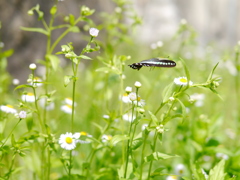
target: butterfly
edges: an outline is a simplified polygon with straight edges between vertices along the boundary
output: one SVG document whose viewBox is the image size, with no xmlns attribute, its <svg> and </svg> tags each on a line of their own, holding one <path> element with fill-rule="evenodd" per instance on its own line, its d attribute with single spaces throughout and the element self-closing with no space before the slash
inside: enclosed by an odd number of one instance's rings
<svg viewBox="0 0 240 180">
<path fill-rule="evenodd" d="M 176 66 L 176 62 L 173 61 L 168 59 L 158 58 L 151 58 L 153 59 L 144 60 L 138 63 L 134 63 L 130 65 L 127 65 L 134 69 L 140 70 L 143 67 L 141 66 L 152 67 L 174 67 Z"/>
</svg>

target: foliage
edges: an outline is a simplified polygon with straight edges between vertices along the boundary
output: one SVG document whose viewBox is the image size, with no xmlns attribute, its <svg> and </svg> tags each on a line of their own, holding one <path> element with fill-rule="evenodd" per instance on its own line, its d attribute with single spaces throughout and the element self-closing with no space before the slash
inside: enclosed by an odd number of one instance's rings
<svg viewBox="0 0 240 180">
<path fill-rule="evenodd" d="M 2 98 L 0 109 L 0 138 L 1 168 L 0 175 L 1 179 L 15 179 L 20 177 L 24 179 L 110 179 L 167 179 L 171 178 L 188 180 L 195 179 L 203 180 L 236 179 L 240 176 L 240 167 L 238 161 L 240 157 L 239 144 L 236 140 L 239 129 L 239 58 L 240 45 L 235 46 L 235 51 L 230 58 L 236 72 L 234 77 L 229 74 L 220 59 L 215 62 L 210 59 L 204 60 L 209 54 L 202 59 L 193 53 L 198 47 L 195 38 L 197 33 L 186 21 L 182 21 L 172 41 L 166 42 L 166 46 L 160 46 L 148 53 L 144 50 L 136 54 L 140 49 L 147 49 L 141 43 L 134 43 L 130 26 L 135 29 L 141 22 L 128 1 L 123 0 L 119 1 L 115 0 L 116 8 L 112 14 L 101 13 L 102 23 L 96 26 L 90 17 L 96 12 L 85 6 L 81 6 L 78 18 L 71 14 L 67 15 L 64 19 L 66 23 L 54 26 L 54 21 L 58 14 L 57 2 L 49 11 L 52 17 L 48 25 L 38 4 L 27 12 L 30 16 L 36 12 L 44 27 L 21 27 L 25 31 L 43 33 L 46 37 L 46 54 L 38 63 L 45 67 L 45 76 L 38 77 L 35 64 L 30 64 L 29 77 L 26 84 L 16 85 L 14 90 L 9 85 L 10 76 L 6 70 L 7 58 L 12 54 L 13 50 L 0 51 L 1 91 Z M 159 53 L 174 60 L 177 64 L 176 68 L 168 69 L 155 69 L 151 71 L 144 67 L 139 71 L 131 69 L 126 66 L 131 61 L 131 57 L 142 60 L 142 52 L 147 55 Z M 85 23 L 90 31 L 82 40 L 83 50 L 76 50 L 72 43 L 62 44 L 60 50 L 55 50 L 58 44 L 69 33 L 77 33 L 76 37 L 80 39 L 80 33 L 84 34 L 85 29 L 79 29 L 78 23 Z M 52 36 L 53 31 L 65 29 L 56 40 Z M 60 67 L 60 57 L 64 57 L 68 62 L 68 66 Z M 182 47 L 173 49 L 169 47 L 172 43 L 177 44 Z M 127 54 L 127 49 L 134 49 L 133 54 Z M 192 53 L 192 58 L 185 57 L 186 53 Z M 130 19 L 131 24 L 127 24 L 126 18 Z M 230 92 L 228 91 L 231 83 L 233 84 Z M 99 52 L 97 58 L 93 52 Z M 87 65 L 87 61 L 91 61 L 91 65 Z M 230 93 L 236 97 L 229 97 Z"/>
</svg>

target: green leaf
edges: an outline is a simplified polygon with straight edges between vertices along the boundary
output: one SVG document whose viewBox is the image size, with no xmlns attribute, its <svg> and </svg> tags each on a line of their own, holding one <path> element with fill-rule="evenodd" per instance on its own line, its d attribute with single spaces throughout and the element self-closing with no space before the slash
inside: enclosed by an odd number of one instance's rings
<svg viewBox="0 0 240 180">
<path fill-rule="evenodd" d="M 73 32 L 76 33 L 80 32 L 80 29 L 76 26 L 71 26 L 69 30 L 71 31 L 69 32 Z"/>
<path fill-rule="evenodd" d="M 152 120 L 156 126 L 159 125 L 159 122 L 156 116 L 150 111 L 148 111 L 150 115 Z"/>
<path fill-rule="evenodd" d="M 70 82 L 73 78 L 74 77 L 70 75 L 66 75 L 65 77 L 64 75 L 64 86 L 66 87 Z"/>
<path fill-rule="evenodd" d="M 209 175 L 209 176 L 208 180 L 224 180 L 226 175 L 226 173 L 224 173 L 225 160 L 223 158 L 214 168 L 210 170 Z"/>
<path fill-rule="evenodd" d="M 25 27 L 21 27 L 21 30 L 34 32 L 38 32 L 46 35 L 46 36 L 50 35 L 47 33 L 49 32 L 41 28 L 31 28 Z"/>
<path fill-rule="evenodd" d="M 107 67 L 103 67 L 96 69 L 96 72 L 101 72 L 108 73 L 112 71 L 112 69 Z"/>
<path fill-rule="evenodd" d="M 69 22 L 71 26 L 74 26 L 75 24 L 75 16 L 71 14 L 69 14 Z"/>
<path fill-rule="evenodd" d="M 54 55 L 46 55 L 46 59 L 48 59 L 51 63 L 53 70 L 56 71 L 58 67 L 59 63 L 60 62 L 58 57 Z"/>
<path fill-rule="evenodd" d="M 142 138 L 136 138 L 138 139 L 134 139 L 132 143 L 132 147 L 130 147 L 134 150 L 135 150 L 142 145 L 143 141 Z"/>
<path fill-rule="evenodd" d="M 11 138 L 12 147 L 13 146 L 17 145 L 16 144 L 15 138 L 13 133 L 11 137 Z"/>
<path fill-rule="evenodd" d="M 163 102 L 166 102 L 169 98 L 170 97 L 172 96 L 173 91 L 174 83 L 170 83 L 169 85 L 165 87 L 162 94 L 164 95 L 162 95 L 163 97 Z"/>
<path fill-rule="evenodd" d="M 33 127 L 33 119 L 32 114 L 29 114 L 26 119 L 26 123 L 28 131 L 31 131 Z"/>
<path fill-rule="evenodd" d="M 181 112 L 182 116 L 183 121 L 186 117 L 187 115 L 187 114 L 185 105 L 184 105 L 180 99 L 176 98 L 176 99 L 179 103 L 180 104 L 182 109 L 182 114 Z"/>
<path fill-rule="evenodd" d="M 210 73 L 208 77 L 207 81 L 210 81 L 211 80 L 215 70 L 217 67 L 219 63 L 219 61 L 214 67 Z"/>
<path fill-rule="evenodd" d="M 113 136 L 113 138 L 111 140 L 111 145 L 113 146 L 117 144 L 119 142 L 129 139 L 129 137 L 125 135 L 117 135 Z"/>
<path fill-rule="evenodd" d="M 181 63 L 182 62 L 184 69 L 186 77 L 188 81 L 188 84 L 190 81 L 190 74 L 188 69 L 184 60 L 180 58 Z M 189 87 L 189 83 L 188 85 Z"/>
<path fill-rule="evenodd" d="M 172 158 L 179 157 L 178 155 L 170 155 L 158 152 L 155 152 L 149 155 L 144 158 L 145 162 L 149 162 L 155 160 L 159 160 Z"/>
<path fill-rule="evenodd" d="M 6 58 L 11 56 L 14 52 L 14 50 L 12 49 L 8 49 L 10 50 L 7 50 L 3 52 L 2 51 L 1 57 L 6 57 Z"/>
<path fill-rule="evenodd" d="M 93 59 L 89 57 L 84 55 L 82 55 L 78 56 L 82 59 L 91 60 Z"/>
<path fill-rule="evenodd" d="M 32 85 L 31 85 L 23 84 L 25 85 L 20 85 L 15 88 L 14 91 L 18 89 L 28 87 L 28 88 L 32 88 Z"/>
</svg>

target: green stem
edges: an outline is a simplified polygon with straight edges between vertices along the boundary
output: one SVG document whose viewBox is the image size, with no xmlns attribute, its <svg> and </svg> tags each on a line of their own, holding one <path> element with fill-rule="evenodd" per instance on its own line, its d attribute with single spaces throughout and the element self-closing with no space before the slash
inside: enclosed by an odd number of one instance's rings
<svg viewBox="0 0 240 180">
<path fill-rule="evenodd" d="M 128 166 L 129 159 L 130 149 L 130 138 L 129 140 L 128 138 L 127 145 L 126 160 L 124 174 L 124 178 L 126 178 Z M 129 130 L 128 135 L 129 139 L 131 136 L 132 127 L 133 123 L 133 118 L 134 108 L 134 104 L 132 101 L 132 114 Z"/>
<path fill-rule="evenodd" d="M 156 147 L 157 137 L 158 134 L 157 133 L 159 132 L 155 131 L 154 140 L 153 149 L 152 147 L 152 152 L 155 152 Z M 148 180 L 150 180 L 151 176 L 150 178 L 151 172 L 153 161 L 151 161 L 149 166 L 148 175 Z"/>
<path fill-rule="evenodd" d="M 20 122 L 21 120 L 21 118 L 13 128 L 9 134 L 4 142 L 1 146 L 0 149 L 2 149 L 2 148 L 9 138 L 13 132 L 14 130 Z"/>
<path fill-rule="evenodd" d="M 69 167 L 68 171 L 69 169 L 68 174 L 68 180 L 71 180 L 71 176 L 72 162 L 72 150 L 70 150 L 69 155 L 70 153 L 69 158 L 70 156 L 69 161 L 69 166 L 68 169 Z"/>
<path fill-rule="evenodd" d="M 9 170 L 9 171 L 6 178 L 7 180 L 10 179 L 11 173 L 12 175 L 12 170 L 15 159 L 16 154 L 14 153 L 13 157 L 12 158 L 11 164 Z"/>
</svg>

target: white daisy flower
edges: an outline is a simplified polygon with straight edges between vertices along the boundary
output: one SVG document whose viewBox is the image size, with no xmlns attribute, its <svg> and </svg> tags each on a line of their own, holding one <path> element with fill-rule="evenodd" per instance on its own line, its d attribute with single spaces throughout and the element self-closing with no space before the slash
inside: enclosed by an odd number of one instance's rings
<svg viewBox="0 0 240 180">
<path fill-rule="evenodd" d="M 35 77 L 31 80 L 30 85 L 39 87 L 42 86 L 42 82 L 41 84 L 42 80 L 42 79 L 38 77 Z"/>
<path fill-rule="evenodd" d="M 72 112 L 72 106 L 68 104 L 64 104 L 66 105 L 62 105 L 61 108 L 62 111 L 68 114 L 71 114 Z"/>
<path fill-rule="evenodd" d="M 67 104 L 72 106 L 73 101 L 72 98 L 68 97 L 64 99 L 64 102 Z M 75 104 L 74 102 L 75 106 L 77 105 L 76 101 Z"/>
<path fill-rule="evenodd" d="M 101 138 L 103 143 L 110 141 L 112 138 L 112 137 L 113 136 L 109 135 L 104 134 L 104 136 L 103 134 Z"/>
<path fill-rule="evenodd" d="M 131 102 L 129 98 L 128 93 L 124 93 L 122 97 L 123 98 L 121 98 L 124 103 L 130 103 Z"/>
<path fill-rule="evenodd" d="M 167 176 L 166 180 L 178 180 L 178 177 L 174 175 L 169 175 L 171 176 Z"/>
<path fill-rule="evenodd" d="M 132 113 L 127 113 L 122 116 L 123 120 L 130 122 L 132 122 L 136 117 L 134 114 L 132 118 Z"/>
<path fill-rule="evenodd" d="M 78 143 L 84 144 L 88 144 L 92 142 L 91 141 L 87 139 L 88 140 L 79 139 L 75 141 Z M 92 135 L 91 135 L 86 132 L 83 131 L 77 134 L 79 134 L 79 138 L 81 136 L 89 137 L 92 137 Z"/>
<path fill-rule="evenodd" d="M 183 175 L 185 170 L 185 166 L 183 164 L 179 164 L 177 165 L 176 165 L 175 169 L 175 173 L 178 175 Z"/>
<path fill-rule="evenodd" d="M 1 105 L 0 108 L 0 110 L 6 113 L 16 114 L 17 112 L 16 108 L 15 110 L 13 106 L 9 105 Z"/>
<path fill-rule="evenodd" d="M 177 85 L 186 86 L 188 82 L 187 78 L 185 77 L 179 77 L 174 79 L 174 83 Z M 190 87 L 193 83 L 192 81 L 189 81 L 189 82 Z"/>
<path fill-rule="evenodd" d="M 205 98 L 205 94 L 201 94 L 195 93 L 192 95 L 190 95 L 190 100 L 194 102 L 195 102 L 195 106 L 198 107 L 204 106 L 203 105 L 203 101 Z"/>
<path fill-rule="evenodd" d="M 23 94 L 21 98 L 22 98 L 23 101 L 28 102 L 35 102 L 35 97 L 33 93 L 26 93 L 28 94 Z"/>
<path fill-rule="evenodd" d="M 92 37 L 97 37 L 99 32 L 99 30 L 95 28 L 90 28 L 89 33 Z"/>
<path fill-rule="evenodd" d="M 76 140 L 80 137 L 80 133 L 76 133 L 74 134 L 66 132 L 68 133 L 65 134 L 61 134 L 60 138 L 59 139 L 59 143 L 61 147 L 62 148 L 68 150 L 73 150 L 76 146 Z"/>
</svg>

